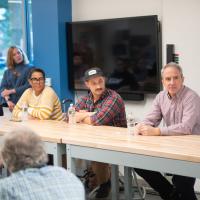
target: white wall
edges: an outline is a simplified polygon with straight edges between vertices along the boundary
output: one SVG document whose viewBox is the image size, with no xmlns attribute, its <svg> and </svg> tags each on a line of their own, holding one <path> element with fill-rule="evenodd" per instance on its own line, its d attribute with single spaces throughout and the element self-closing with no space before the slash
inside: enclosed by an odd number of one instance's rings
<svg viewBox="0 0 200 200">
<path fill-rule="evenodd" d="M 96 0 L 72 0 L 72 17 L 73 21 L 85 20 L 98 19 L 114 18 L 121 17 L 129 17 L 133 16 L 150 15 L 156 14 L 160 16 L 161 16 L 162 1 L 160 0 L 107 0 L 100 0 L 102 1 Z"/>
<path fill-rule="evenodd" d="M 101 19 L 116 18 L 123 17 L 140 16 L 147 15 L 158 15 L 158 18 L 161 19 L 162 9 L 162 1 L 160 0 L 105 0 L 72 0 L 72 21 L 79 21 L 88 20 Z M 145 100 L 146 101 L 139 102 L 133 101 L 129 101 L 125 102 L 126 106 L 126 110 L 129 112 L 133 112 L 137 120 L 141 120 L 145 115 L 148 110 L 149 112 L 154 96 L 149 94 Z"/>
<path fill-rule="evenodd" d="M 198 0 L 125 0 L 77 0 L 72 0 L 72 17 L 73 21 L 89 20 L 96 19 L 114 18 L 135 16 L 152 15 L 157 15 L 162 25 L 162 31 L 163 63 L 166 63 L 166 44 L 175 44 L 175 51 L 180 54 L 180 65 L 183 67 L 185 79 L 185 83 L 200 94 L 199 80 L 200 68 L 200 59 L 198 59 L 199 53 L 198 49 L 200 46 L 200 27 L 198 24 L 200 20 L 200 1 Z M 149 94 L 143 102 L 139 102 L 129 101 L 125 102 L 127 111 L 132 111 L 137 119 L 141 120 L 150 109 L 154 96 Z"/>
<path fill-rule="evenodd" d="M 185 84 L 192 88 L 200 94 L 200 83 L 199 79 L 200 69 L 200 61 L 199 57 L 200 55 L 199 51 L 200 45 L 200 2 L 199 0 L 164 0 L 163 3 L 163 44 L 171 43 L 175 45 L 176 52 L 180 54 L 180 64 L 183 68 L 184 73 L 185 77 Z"/>
</svg>

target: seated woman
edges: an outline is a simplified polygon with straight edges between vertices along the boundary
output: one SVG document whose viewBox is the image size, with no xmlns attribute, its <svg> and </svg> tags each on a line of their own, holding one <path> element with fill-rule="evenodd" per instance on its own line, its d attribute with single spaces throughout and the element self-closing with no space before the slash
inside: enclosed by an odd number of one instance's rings
<svg viewBox="0 0 200 200">
<path fill-rule="evenodd" d="M 3 105 L 1 104 L 8 106 L 10 111 L 12 111 L 15 105 L 25 90 L 30 87 L 29 83 L 27 79 L 30 69 L 29 65 L 28 64 L 29 62 L 26 55 L 19 47 L 15 46 L 11 46 L 8 50 L 7 57 L 7 68 L 8 68 L 4 73 L 0 88 L 0 104 Z"/>
<path fill-rule="evenodd" d="M 29 75 L 29 79 L 28 79 L 31 86 L 31 88 L 27 89 L 23 94 L 17 103 L 13 111 L 12 116 L 13 119 L 19 119 L 22 114 L 22 110 L 26 107 L 28 112 L 29 119 L 38 119 L 43 120 L 47 119 L 56 120 L 62 120 L 62 114 L 61 105 L 58 97 L 54 91 L 51 87 L 45 86 L 45 72 L 41 69 L 37 68 L 33 68 L 30 73 Z"/>
</svg>

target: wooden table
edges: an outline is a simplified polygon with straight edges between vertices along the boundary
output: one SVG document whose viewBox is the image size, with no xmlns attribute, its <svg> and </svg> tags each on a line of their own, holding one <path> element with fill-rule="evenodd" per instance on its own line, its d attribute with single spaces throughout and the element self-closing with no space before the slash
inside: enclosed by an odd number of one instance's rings
<svg viewBox="0 0 200 200">
<path fill-rule="evenodd" d="M 74 171 L 75 169 L 75 158 L 90 160 L 109 163 L 115 166 L 121 165 L 126 166 L 125 170 L 126 184 L 129 185 L 129 178 L 130 172 L 129 167 L 139 168 L 164 172 L 200 178 L 200 136 L 196 135 L 174 136 L 130 136 L 125 128 L 110 127 L 106 126 L 98 126 L 98 127 L 80 124 L 67 130 L 68 134 L 62 134 L 62 143 L 67 144 L 67 148 L 68 168 Z M 127 199 L 131 199 L 130 191 L 126 186 L 125 197 Z M 118 198 L 115 184 L 112 189 L 115 193 L 112 197 L 113 200 Z M 116 173 L 116 168 L 113 168 Z"/>
<path fill-rule="evenodd" d="M 53 155 L 53 161 L 54 165 L 62 166 L 62 155 L 66 153 L 65 147 L 66 146 L 60 143 L 62 143 L 62 139 L 60 135 L 58 134 L 61 132 L 65 133 L 65 126 L 67 126 L 68 125 L 64 122 L 49 120 L 26 120 L 22 122 L 14 122 L 9 120 L 8 117 L 0 117 L 0 136 L 2 136 L 6 133 L 17 128 L 24 127 L 24 126 L 29 128 L 39 135 L 44 142 L 47 153 Z"/>
<path fill-rule="evenodd" d="M 0 117 L 0 136 L 7 132 L 22 125 L 27 126 L 40 135 L 43 141 L 45 141 L 47 152 L 53 154 L 55 157 L 54 161 L 56 165 L 60 165 L 61 161 L 60 155 L 66 151 L 62 148 L 66 146 L 68 163 L 68 169 L 74 172 L 75 170 L 75 158 L 108 163 L 112 164 L 112 176 L 113 180 L 117 178 L 117 166 L 119 165 L 126 166 L 125 171 L 126 180 L 125 181 L 125 197 L 127 200 L 131 198 L 130 190 L 128 189 L 130 172 L 129 167 L 133 167 L 159 171 L 200 178 L 200 136 L 195 135 L 179 136 L 132 136 L 128 134 L 127 129 L 123 128 L 104 126 L 93 126 L 81 124 L 78 124 L 74 126 L 69 126 L 66 122 L 50 121 L 46 120 L 42 121 L 36 120 L 32 120 L 21 122 L 12 122 L 4 117 Z M 118 199 L 117 180 L 113 182 L 112 187 L 113 194 L 112 199 Z"/>
</svg>

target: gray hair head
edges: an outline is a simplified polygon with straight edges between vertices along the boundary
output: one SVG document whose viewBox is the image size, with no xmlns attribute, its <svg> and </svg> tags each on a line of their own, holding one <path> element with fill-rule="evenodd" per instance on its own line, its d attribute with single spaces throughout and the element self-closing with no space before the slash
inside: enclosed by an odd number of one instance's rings
<svg viewBox="0 0 200 200">
<path fill-rule="evenodd" d="M 47 163 L 47 155 L 44 149 L 43 143 L 40 138 L 39 136 L 29 129 L 24 127 L 24 128 L 17 129 L 12 131 L 4 136 L 4 142 L 1 151 L 1 156 L 4 163 L 10 172 L 13 172 L 28 168 L 36 167 L 44 165 Z"/>
<path fill-rule="evenodd" d="M 171 62 L 167 64 L 161 69 L 161 76 L 163 79 L 163 74 L 165 70 L 166 69 L 170 67 L 174 67 L 175 68 L 180 72 L 182 78 L 183 76 L 183 71 L 181 67 L 181 66 L 174 62 Z"/>
</svg>

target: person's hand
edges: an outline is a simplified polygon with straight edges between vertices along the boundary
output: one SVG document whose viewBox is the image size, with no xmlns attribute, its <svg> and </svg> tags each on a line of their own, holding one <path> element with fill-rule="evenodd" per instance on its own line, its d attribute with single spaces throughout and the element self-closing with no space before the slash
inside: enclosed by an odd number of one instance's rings
<svg viewBox="0 0 200 200">
<path fill-rule="evenodd" d="M 77 123 L 81 122 L 84 118 L 88 117 L 88 113 L 87 115 L 88 112 L 76 112 L 75 116 L 76 120 Z"/>
<path fill-rule="evenodd" d="M 5 89 L 1 92 L 1 96 L 5 98 L 5 97 L 10 95 L 11 94 L 15 93 L 15 90 L 13 89 Z"/>
<path fill-rule="evenodd" d="M 156 127 L 156 128 L 149 125 L 141 124 L 139 125 L 138 126 L 138 130 L 140 135 L 149 136 L 156 136 L 160 135 L 160 129 Z"/>
<path fill-rule="evenodd" d="M 12 112 L 15 106 L 15 105 L 12 101 L 8 100 L 7 103 L 7 104 L 9 108 L 10 112 Z"/>
<path fill-rule="evenodd" d="M 36 120 L 38 119 L 28 114 L 28 120 Z"/>
<path fill-rule="evenodd" d="M 86 113 L 88 111 L 86 110 L 79 110 L 78 112 L 82 113 Z"/>
<path fill-rule="evenodd" d="M 88 112 L 88 116 L 91 116 L 95 114 L 97 112 Z"/>
<path fill-rule="evenodd" d="M 95 114 L 97 112 L 88 112 L 84 110 L 80 110 L 82 111 L 76 112 L 75 116 L 76 118 L 76 122 L 78 122 L 78 123 L 82 121 L 86 118 L 91 116 Z"/>
<path fill-rule="evenodd" d="M 135 126 L 134 127 L 134 135 L 139 135 L 140 131 L 140 128 L 142 124 L 140 123 L 139 123 Z"/>
</svg>

